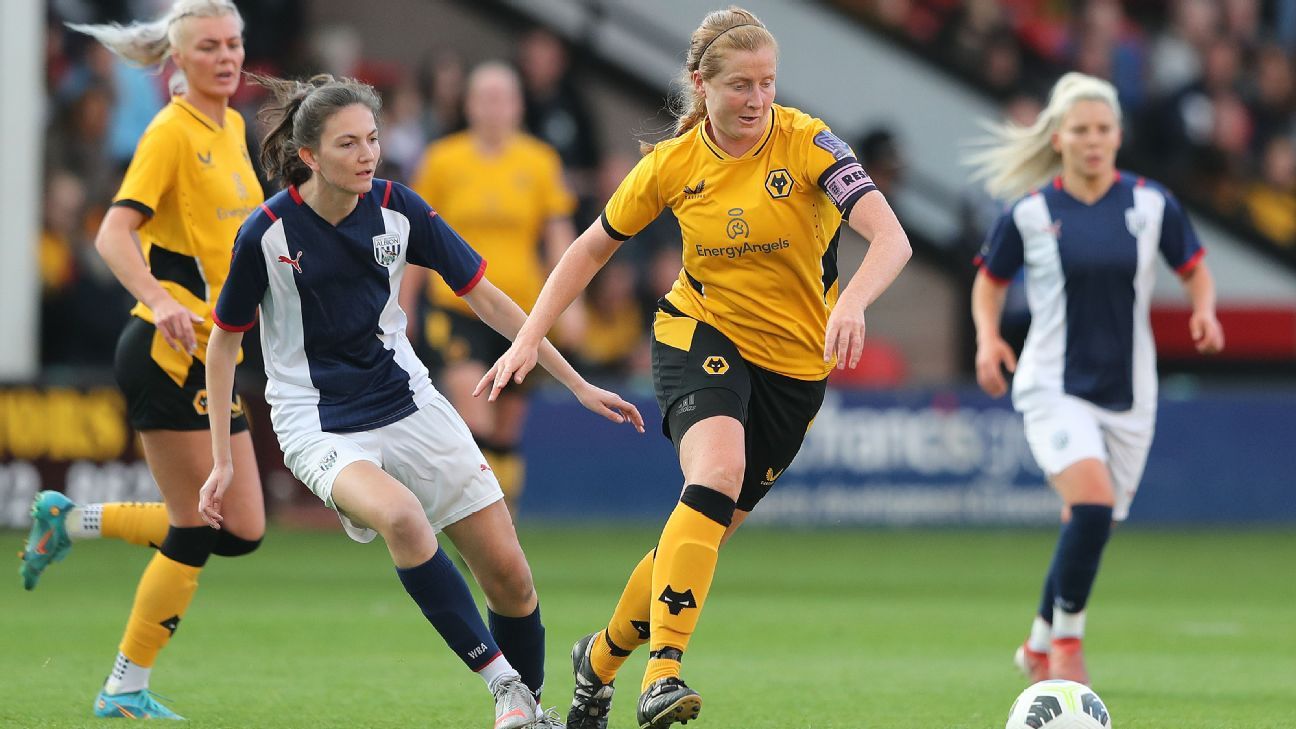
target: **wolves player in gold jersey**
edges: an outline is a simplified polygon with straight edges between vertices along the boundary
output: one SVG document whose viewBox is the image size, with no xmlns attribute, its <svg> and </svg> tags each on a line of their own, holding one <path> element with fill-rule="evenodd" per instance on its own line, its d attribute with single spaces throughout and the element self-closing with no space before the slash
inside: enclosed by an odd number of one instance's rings
<svg viewBox="0 0 1296 729">
<path fill-rule="evenodd" d="M 492 282 L 527 311 L 533 304 L 546 276 L 575 236 L 570 217 L 577 203 L 565 185 L 558 153 L 542 141 L 522 132 L 523 95 L 516 71 L 501 62 L 489 62 L 475 68 L 469 78 L 465 103 L 468 129 L 431 143 L 412 187 L 490 261 Z M 523 488 L 525 465 L 518 448 L 528 400 L 521 391 L 506 393 L 493 408 L 471 396 L 474 387 L 491 363 L 504 353 L 511 342 L 478 319 L 471 309 L 440 280 L 417 267 L 410 269 L 402 289 L 402 305 L 415 321 L 416 299 L 426 283 L 426 297 L 433 306 L 424 321 L 422 360 L 443 365 L 440 386 L 466 422 L 498 479 L 510 509 L 514 514 Z"/>
<path fill-rule="evenodd" d="M 692 35 L 684 75 L 690 95 L 679 115 L 674 137 L 651 148 L 616 191 L 600 219 L 575 241 L 551 275 L 517 340 L 477 387 L 494 397 L 510 382 L 520 382 L 536 364 L 537 344 L 566 307 L 619 246 L 669 206 L 681 223 L 684 267 L 671 291 L 661 300 L 653 328 L 653 375 L 665 433 L 676 446 L 686 484 L 656 546 L 636 566 L 606 629 L 581 639 L 572 651 L 577 684 L 568 727 L 605 727 L 617 671 L 636 646 L 652 644 L 638 707 L 638 727 L 656 729 L 697 717 L 702 699 L 680 679 L 680 663 L 706 599 L 722 542 L 737 528 L 791 462 L 821 404 L 832 366 L 856 365 L 865 336 L 865 310 L 893 281 L 911 254 L 908 240 L 888 205 L 847 146 L 818 119 L 774 103 L 778 45 L 771 34 L 750 12 L 732 8 L 711 13 Z M 847 287 L 840 286 L 835 258 L 842 219 L 872 244 L 860 268 Z"/>
<path fill-rule="evenodd" d="M 166 504 L 74 504 L 59 492 L 41 492 L 33 506 L 34 523 L 20 569 L 30 590 L 45 567 L 66 555 L 72 540 L 103 535 L 159 548 L 140 579 L 130 617 L 113 667 L 93 707 L 97 717 L 181 719 L 155 699 L 148 688 L 152 665 L 178 626 L 196 592 L 199 576 L 210 555 L 239 556 L 257 549 L 265 529 L 264 504 L 247 422 L 235 397 L 230 422 L 234 456 L 234 484 L 230 490 L 227 531 L 216 531 L 203 524 L 198 512 L 198 491 L 212 466 L 204 360 L 212 325 L 211 312 L 228 274 L 233 241 L 241 223 L 264 199 L 248 155 L 243 118 L 227 104 L 240 84 L 243 20 L 230 0 L 177 0 L 161 19 L 132 25 L 76 26 L 128 60 L 143 65 L 177 64 L 171 103 L 158 113 L 143 135 L 115 199 L 100 228 L 95 245 L 116 276 L 139 301 L 118 342 L 115 363 L 117 381 L 126 395 L 130 424 L 140 433 L 145 456 Z"/>
</svg>

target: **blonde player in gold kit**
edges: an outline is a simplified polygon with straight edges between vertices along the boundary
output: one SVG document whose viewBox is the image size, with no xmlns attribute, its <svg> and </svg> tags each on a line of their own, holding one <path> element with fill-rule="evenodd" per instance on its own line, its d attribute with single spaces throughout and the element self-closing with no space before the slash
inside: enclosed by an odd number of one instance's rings
<svg viewBox="0 0 1296 729">
<path fill-rule="evenodd" d="M 823 122 L 797 110 L 774 104 L 778 46 L 769 31 L 748 11 L 734 8 L 709 14 L 692 36 L 683 77 L 691 91 L 672 138 L 652 147 L 622 183 L 598 220 L 574 242 L 550 277 L 518 338 L 477 387 L 494 399 L 510 382 L 519 383 L 535 365 L 540 339 L 621 244 L 670 206 L 683 232 L 683 271 L 660 303 L 653 327 L 653 375 L 665 433 L 676 445 L 686 485 L 656 545 L 636 566 L 606 629 L 581 639 L 572 651 L 577 684 L 567 726 L 605 728 L 616 672 L 636 646 L 652 644 L 637 711 L 639 727 L 657 729 L 698 717 L 702 699 L 679 678 L 680 664 L 707 596 L 722 542 L 737 528 L 791 462 L 821 404 L 831 367 L 857 364 L 865 334 L 865 311 L 896 277 L 910 255 L 909 243 L 894 214 L 850 150 Z M 872 245 L 850 285 L 840 287 L 836 261 L 838 233 L 843 219 Z"/>
</svg>

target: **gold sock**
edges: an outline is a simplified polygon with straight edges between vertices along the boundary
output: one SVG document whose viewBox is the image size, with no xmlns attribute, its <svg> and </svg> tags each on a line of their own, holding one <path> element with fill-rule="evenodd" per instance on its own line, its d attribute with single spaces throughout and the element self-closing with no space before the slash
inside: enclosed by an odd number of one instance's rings
<svg viewBox="0 0 1296 729">
<path fill-rule="evenodd" d="M 597 636 L 591 648 L 591 664 L 596 674 L 605 683 L 611 682 L 633 650 L 649 641 L 649 612 L 654 556 L 654 551 L 648 552 L 632 571 L 606 630 Z"/>
<path fill-rule="evenodd" d="M 140 580 L 126 630 L 119 647 L 120 651 L 133 662 L 144 667 L 152 667 L 159 653 L 172 636 L 198 588 L 198 576 L 202 568 L 182 564 L 159 552 L 151 560 Z"/>
<path fill-rule="evenodd" d="M 718 492 L 704 487 L 689 485 L 670 516 L 660 538 L 653 570 L 652 587 L 650 641 L 653 654 L 648 663 L 643 683 L 643 690 L 660 678 L 679 675 L 680 667 L 679 656 L 686 650 L 697 623 L 714 575 L 720 542 L 732 517 L 734 502 Z M 672 657 L 661 657 L 658 652 L 664 649 L 674 649 Z"/>
<path fill-rule="evenodd" d="M 103 503 L 101 518 L 101 537 L 106 538 L 117 538 L 135 545 L 158 548 L 166 537 L 169 527 L 167 511 L 164 503 L 158 502 Z"/>
</svg>

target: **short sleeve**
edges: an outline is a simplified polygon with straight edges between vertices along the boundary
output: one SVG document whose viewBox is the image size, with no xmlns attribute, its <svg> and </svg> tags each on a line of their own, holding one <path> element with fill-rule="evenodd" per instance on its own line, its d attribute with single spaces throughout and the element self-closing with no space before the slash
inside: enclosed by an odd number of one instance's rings
<svg viewBox="0 0 1296 729">
<path fill-rule="evenodd" d="M 268 277 L 261 238 L 273 223 L 264 210 L 259 210 L 246 221 L 237 234 L 233 250 L 230 270 L 213 312 L 214 324 L 227 331 L 242 332 L 250 329 L 256 320 L 257 310 L 268 288 Z"/>
<path fill-rule="evenodd" d="M 407 187 L 393 183 L 395 198 L 393 207 L 410 219 L 410 227 L 407 262 L 436 271 L 447 285 L 459 296 L 469 293 L 484 276 L 486 261 L 420 197 Z"/>
<path fill-rule="evenodd" d="M 1179 203 L 1170 193 L 1166 192 L 1159 246 L 1162 257 L 1181 276 L 1187 275 L 1195 268 L 1204 256 L 1205 252 L 1189 219 Z"/>
<path fill-rule="evenodd" d="M 992 227 L 980 252 L 974 260 L 975 264 L 982 268 L 995 282 L 1003 284 L 1010 282 L 1024 264 L 1024 248 L 1019 229 L 1014 219 L 1013 210 L 1009 209 L 998 218 Z"/>
<path fill-rule="evenodd" d="M 609 236 L 618 241 L 624 241 L 636 234 L 657 218 L 665 206 L 660 190 L 656 166 L 656 152 L 652 151 L 643 157 L 621 183 L 607 204 L 601 217 L 602 225 Z"/>
<path fill-rule="evenodd" d="M 806 157 L 806 179 L 815 180 L 844 217 L 848 217 L 856 202 L 869 192 L 877 188 L 846 143 L 832 133 L 828 127 L 820 122 L 812 129 Z"/>
<path fill-rule="evenodd" d="M 576 211 L 577 200 L 567 186 L 563 173 L 561 160 L 555 151 L 545 148 L 542 155 L 541 170 L 542 209 L 546 218 L 568 217 Z"/>
<path fill-rule="evenodd" d="M 113 205 L 129 207 L 138 211 L 151 218 L 157 209 L 162 198 L 174 184 L 184 145 L 183 139 L 175 134 L 169 126 L 163 124 L 149 127 L 141 137 L 119 189 L 113 201 Z"/>
</svg>

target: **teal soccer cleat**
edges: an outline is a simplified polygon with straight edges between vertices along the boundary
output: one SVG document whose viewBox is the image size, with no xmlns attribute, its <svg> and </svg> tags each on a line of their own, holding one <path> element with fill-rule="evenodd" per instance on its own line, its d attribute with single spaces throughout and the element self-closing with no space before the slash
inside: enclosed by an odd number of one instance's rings
<svg viewBox="0 0 1296 729">
<path fill-rule="evenodd" d="M 67 533 L 65 524 L 68 512 L 76 504 L 61 493 L 53 491 L 42 491 L 35 497 L 31 510 L 33 524 L 21 555 L 22 563 L 20 570 L 25 590 L 34 590 L 43 571 L 52 563 L 64 559 L 71 548 L 71 541 Z"/>
<path fill-rule="evenodd" d="M 95 717 L 106 718 L 121 718 L 141 720 L 147 719 L 184 720 L 184 718 L 159 703 L 147 688 L 139 691 L 116 694 L 108 694 L 102 691 L 97 696 L 94 706 Z"/>
</svg>

